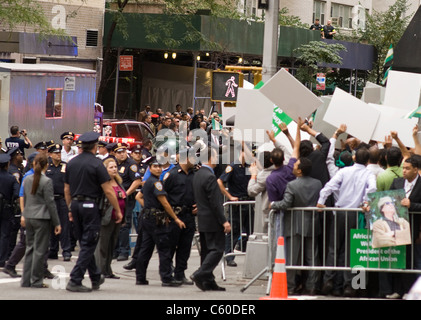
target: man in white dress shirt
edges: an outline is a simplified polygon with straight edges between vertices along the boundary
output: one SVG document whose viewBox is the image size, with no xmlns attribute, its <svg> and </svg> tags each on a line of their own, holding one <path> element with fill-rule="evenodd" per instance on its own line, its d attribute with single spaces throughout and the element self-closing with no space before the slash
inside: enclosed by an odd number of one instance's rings
<svg viewBox="0 0 421 320">
<path fill-rule="evenodd" d="M 335 207 L 342 208 L 361 208 L 363 201 L 367 201 L 367 193 L 377 192 L 375 175 L 366 167 L 368 163 L 370 154 L 366 148 L 361 148 L 356 151 L 355 158 L 355 164 L 350 167 L 346 167 L 338 171 L 320 192 L 320 195 L 317 206 L 324 209 L 326 200 L 333 192 L 338 191 L 338 196 Z M 336 235 L 336 249 L 334 246 L 334 232 L 335 224 L 330 227 L 330 240 L 326 264 L 327 266 L 334 265 L 335 255 L 337 260 L 336 266 L 345 266 L 345 252 L 348 256 L 346 260 L 349 266 L 349 238 L 346 242 L 344 237 L 349 237 L 351 229 L 357 228 L 358 217 L 356 212 L 337 212 Z M 351 286 L 351 282 L 352 276 L 351 272 L 343 272 L 344 281 L 343 285 L 337 281 L 332 281 L 338 279 L 334 272 L 330 271 L 326 271 L 324 277 L 324 285 L 321 293 L 327 294 L 333 290 L 340 295 L 343 288 L 343 295 L 348 296 L 354 296 L 356 292 Z M 347 244 L 347 249 L 344 245 Z"/>
<path fill-rule="evenodd" d="M 73 145 L 75 134 L 72 132 L 64 132 L 60 137 L 62 141 L 63 147 L 61 153 L 61 160 L 67 163 L 75 156 L 78 155 L 78 149 L 75 145 L 74 147 Z"/>
</svg>

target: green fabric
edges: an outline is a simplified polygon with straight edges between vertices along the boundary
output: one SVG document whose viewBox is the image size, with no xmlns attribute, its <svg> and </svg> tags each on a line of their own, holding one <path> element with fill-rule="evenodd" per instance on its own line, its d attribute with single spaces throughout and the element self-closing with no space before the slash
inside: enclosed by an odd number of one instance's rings
<svg viewBox="0 0 421 320">
<path fill-rule="evenodd" d="M 402 165 L 400 166 L 395 166 L 387 168 L 386 170 L 379 175 L 376 182 L 377 186 L 377 191 L 384 191 L 389 190 L 392 183 L 395 178 L 402 177 L 403 173 Z"/>
</svg>

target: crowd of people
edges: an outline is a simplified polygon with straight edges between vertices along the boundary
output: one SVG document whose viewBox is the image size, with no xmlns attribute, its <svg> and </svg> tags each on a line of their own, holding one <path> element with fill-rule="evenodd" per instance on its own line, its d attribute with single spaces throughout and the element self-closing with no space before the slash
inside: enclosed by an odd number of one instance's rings
<svg viewBox="0 0 421 320">
<path fill-rule="evenodd" d="M 0 157 L 0 187 L 2 215 L 0 233 L 0 264 L 11 277 L 18 277 L 15 267 L 21 259 L 25 259 L 22 286 L 45 287 L 42 278 L 54 276 L 48 271 L 47 259 L 57 259 L 60 246 L 64 261 L 69 261 L 78 241 L 81 250 L 67 286 L 68 291 L 86 292 L 98 289 L 106 277 L 118 279 L 111 267 L 112 259 L 130 260 L 123 268 L 136 271 L 136 285 L 148 285 L 147 268 L 155 246 L 159 256 L 159 272 L 163 286 L 195 285 L 202 290 L 226 290 L 216 284 L 213 271 L 224 255 L 228 266 L 236 268 L 234 249 L 237 245 L 245 251 L 248 237 L 253 231 L 255 209 L 251 206 L 233 206 L 231 216 L 224 212 L 223 201 L 254 201 L 266 233 L 269 210 L 275 212 L 275 234 L 286 238 L 286 265 L 321 266 L 349 266 L 349 230 L 357 228 L 358 213 L 352 210 L 346 215 L 323 209 L 336 207 L 367 210 L 369 193 L 397 188 L 404 188 L 407 196 L 401 203 L 412 212 L 421 207 L 421 193 L 418 172 L 421 168 L 421 146 L 418 140 L 418 125 L 413 130 L 415 148 L 409 150 L 400 140 L 397 133 L 392 131 L 384 142 L 362 142 L 351 136 L 338 142 L 339 135 L 346 133 L 346 124 L 341 125 L 330 138 L 312 128 L 311 122 L 299 120 L 294 138 L 284 124 L 279 125 L 282 132 L 288 139 L 292 147 L 283 145 L 276 139 L 273 131 L 266 131 L 275 148 L 271 151 L 261 151 L 264 157 L 260 157 L 243 143 L 230 163 L 224 164 L 220 157 L 225 147 L 220 136 L 230 133 L 214 124 L 220 121 L 218 113 L 213 113 L 207 118 L 203 109 L 193 114 L 191 107 L 184 112 L 178 104 L 175 112 L 152 111 L 149 105 L 139 113 L 139 119 L 148 129 L 141 146 L 99 141 L 99 133 L 87 132 L 74 141 L 75 133 L 63 132 L 60 143 L 52 141 L 39 143 L 34 146 L 36 151 L 27 157 L 27 166 L 23 169 L 24 149 L 33 147 L 24 130 L 25 139 L 18 139 L 19 128 L 12 127 L 13 145 L 7 145 Z M 289 294 L 315 294 L 354 296 L 359 294 L 352 284 L 351 272 L 328 270 L 299 271 L 289 268 L 287 278 Z M 163 144 L 159 145 L 155 139 L 161 129 L 171 129 L 177 136 L 181 122 L 188 131 L 202 128 L 208 137 L 206 142 L 188 138 L 187 148 L 178 148 L 174 157 L 169 156 L 170 150 Z M 414 281 L 413 275 L 381 272 L 368 280 L 378 284 L 378 295 L 386 298 L 402 296 Z M 408 268 L 421 269 L 419 218 L 415 214 L 412 222 L 414 251 L 407 251 Z M 188 278 L 186 273 L 193 237 L 199 231 L 201 247 L 201 266 Z M 316 218 L 306 212 L 295 216 L 288 209 L 296 207 L 318 207 L 325 213 Z M 138 236 L 133 253 L 130 247 L 130 232 L 133 222 Z M 92 284 L 91 288 L 82 285 L 83 275 L 88 271 Z M 301 138 L 302 131 L 312 136 L 317 144 Z"/>
</svg>

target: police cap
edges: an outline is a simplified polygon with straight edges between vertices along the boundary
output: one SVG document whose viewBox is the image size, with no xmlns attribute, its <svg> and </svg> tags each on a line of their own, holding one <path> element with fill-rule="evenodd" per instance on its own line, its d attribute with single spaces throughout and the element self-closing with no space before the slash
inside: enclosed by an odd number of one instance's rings
<svg viewBox="0 0 421 320">
<path fill-rule="evenodd" d="M 39 142 L 33 147 L 36 149 L 42 150 L 46 150 L 47 148 L 47 143 L 44 141 L 40 142 Z"/>
<path fill-rule="evenodd" d="M 55 144 L 54 140 L 50 140 L 46 142 L 46 145 L 47 149 L 54 145 Z"/>
<path fill-rule="evenodd" d="M 142 149 L 142 146 L 138 145 L 136 145 L 130 149 L 132 153 L 133 152 L 137 152 L 140 153 Z"/>
<path fill-rule="evenodd" d="M 103 141 L 99 141 L 98 144 L 99 147 L 107 147 L 107 142 Z"/>
<path fill-rule="evenodd" d="M 19 147 L 15 147 L 10 149 L 7 151 L 7 154 L 11 157 L 12 157 L 18 154 L 22 154 L 21 149 L 20 151 Z"/>
<path fill-rule="evenodd" d="M 30 164 L 34 161 L 35 157 L 40 153 L 38 152 L 34 152 L 28 156 L 28 160 L 27 158 L 29 164 Z"/>
<path fill-rule="evenodd" d="M 117 143 L 115 147 L 114 148 L 114 152 L 120 152 L 124 150 L 127 150 L 128 145 L 125 143 Z"/>
<path fill-rule="evenodd" d="M 108 151 L 113 151 L 115 147 L 117 144 L 115 142 L 111 143 L 107 144 L 107 145 L 106 147 Z"/>
<path fill-rule="evenodd" d="M 85 133 L 80 136 L 78 142 L 79 140 L 82 144 L 85 143 L 93 143 L 98 142 L 98 140 L 100 136 L 100 134 L 96 132 L 91 131 Z"/>
<path fill-rule="evenodd" d="M 63 147 L 59 144 L 55 144 L 51 146 L 48 150 L 49 153 L 57 153 L 61 152 L 62 148 Z"/>
<path fill-rule="evenodd" d="M 60 137 L 61 139 L 62 140 L 66 138 L 72 139 L 73 140 L 75 136 L 76 135 L 72 132 L 65 132 L 63 133 L 62 133 Z"/>
<path fill-rule="evenodd" d="M 6 154 L 8 153 L 2 153 L 4 154 L 0 154 L 0 164 L 5 164 L 9 162 L 11 158 L 10 155 Z"/>
<path fill-rule="evenodd" d="M 142 163 L 148 165 L 148 166 L 157 165 L 161 165 L 161 162 L 160 164 L 156 157 L 152 156 L 153 157 L 146 158 L 146 159 L 142 161 Z"/>
</svg>

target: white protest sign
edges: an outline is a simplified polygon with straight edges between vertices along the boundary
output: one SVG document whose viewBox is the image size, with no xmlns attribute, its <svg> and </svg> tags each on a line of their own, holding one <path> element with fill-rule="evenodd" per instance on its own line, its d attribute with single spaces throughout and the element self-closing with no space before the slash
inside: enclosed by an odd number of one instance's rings
<svg viewBox="0 0 421 320">
<path fill-rule="evenodd" d="M 414 141 L 412 135 L 412 130 L 418 120 L 415 118 L 411 119 L 407 119 L 403 118 L 405 114 L 406 110 L 383 105 L 373 104 L 369 104 L 370 107 L 374 108 L 380 112 L 380 115 L 375 129 L 372 136 L 372 140 L 378 141 L 382 142 L 385 141 L 385 136 L 390 135 L 390 131 L 396 131 L 399 138 L 406 147 L 412 148 L 415 146 Z"/>
<path fill-rule="evenodd" d="M 306 87 L 287 71 L 285 69 L 281 69 L 259 89 L 263 94 L 277 106 L 283 110 L 288 116 L 297 122 L 299 117 L 303 118 L 303 119 L 309 116 L 322 104 L 322 100 L 315 95 Z"/>
<path fill-rule="evenodd" d="M 323 120 L 337 128 L 342 124 L 347 124 L 347 133 L 348 133 L 364 142 L 368 143 L 371 139 L 381 112 L 368 105 L 359 99 L 338 88 L 336 88 L 328 108 L 324 116 Z"/>
<path fill-rule="evenodd" d="M 244 141 L 254 141 L 257 130 L 261 130 L 265 133 L 266 130 L 271 130 L 272 124 L 274 105 L 272 101 L 267 98 L 257 89 L 249 89 L 239 88 L 236 106 L 235 124 L 235 128 L 242 132 Z M 248 131 L 252 134 L 247 134 Z"/>
<path fill-rule="evenodd" d="M 421 74 L 411 73 L 407 72 L 403 72 L 391 70 L 389 71 L 383 104 L 387 106 L 395 107 L 409 111 L 413 110 L 419 106 L 421 85 Z"/>
</svg>

